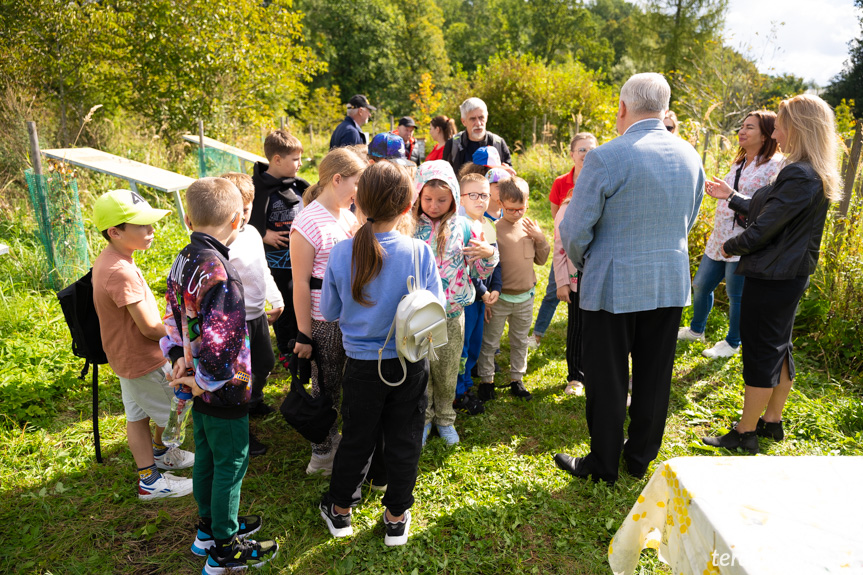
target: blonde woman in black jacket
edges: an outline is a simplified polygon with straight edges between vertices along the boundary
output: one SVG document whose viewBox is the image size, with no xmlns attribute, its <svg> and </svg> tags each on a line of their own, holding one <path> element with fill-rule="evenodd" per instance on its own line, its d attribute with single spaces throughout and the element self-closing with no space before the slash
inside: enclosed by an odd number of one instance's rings
<svg viewBox="0 0 863 575">
<path fill-rule="evenodd" d="M 795 376 L 791 340 L 795 311 L 818 261 L 821 239 L 830 202 L 840 199 L 834 114 L 829 106 L 817 96 L 801 95 L 781 102 L 772 136 L 786 155 L 784 165 L 773 184 L 756 191 L 750 199 L 737 194 L 723 181 L 716 178 L 706 186 L 707 193 L 715 198 L 728 201 L 731 208 L 746 217 L 747 225 L 745 232 L 725 242 L 722 255 L 741 255 L 736 273 L 746 277 L 741 306 L 741 336 L 743 349 L 744 407 L 740 422 L 727 435 L 703 438 L 704 444 L 732 449 L 739 448 L 753 454 L 759 451 L 758 436 L 783 440 L 782 412 Z"/>
</svg>

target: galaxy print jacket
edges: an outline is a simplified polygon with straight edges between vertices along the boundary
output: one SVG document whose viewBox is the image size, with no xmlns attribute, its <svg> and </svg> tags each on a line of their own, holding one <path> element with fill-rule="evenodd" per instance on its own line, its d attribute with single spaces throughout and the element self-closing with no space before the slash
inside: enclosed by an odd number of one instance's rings
<svg viewBox="0 0 863 575">
<path fill-rule="evenodd" d="M 229 249 L 210 235 L 193 232 L 189 243 L 179 254 L 172 266 L 167 281 L 167 309 L 164 321 L 168 334 L 159 341 L 163 354 L 170 358 L 185 357 L 187 366 L 194 366 L 196 384 L 206 392 L 194 400 L 194 410 L 225 419 L 239 418 L 247 413 L 251 390 L 250 350 L 246 326 L 243 287 L 237 272 L 228 260 Z M 182 356 L 176 348 L 182 348 Z"/>
<path fill-rule="evenodd" d="M 496 247 L 493 255 L 486 259 L 480 259 L 469 265 L 462 251 L 469 239 L 480 239 L 478 231 L 473 230 L 464 217 L 455 215 L 442 224 L 450 227 L 442 258 L 438 255 L 436 237 L 438 228 L 441 224 L 422 213 L 417 220 L 414 237 L 422 240 L 430 246 L 435 256 L 447 302 L 445 307 L 448 318 L 458 317 L 462 312 L 464 307 L 474 302 L 475 290 L 471 280 L 471 276 L 481 279 L 489 278 L 499 261 L 499 253 Z"/>
</svg>

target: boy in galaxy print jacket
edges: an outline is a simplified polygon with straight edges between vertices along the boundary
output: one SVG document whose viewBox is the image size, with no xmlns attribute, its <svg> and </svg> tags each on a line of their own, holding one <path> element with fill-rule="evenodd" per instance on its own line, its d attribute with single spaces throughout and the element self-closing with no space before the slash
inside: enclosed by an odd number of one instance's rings
<svg viewBox="0 0 863 575">
<path fill-rule="evenodd" d="M 241 194 L 234 184 L 224 178 L 203 178 L 194 182 L 185 193 L 188 206 L 186 222 L 192 232 L 189 243 L 180 253 L 171 268 L 167 281 L 166 335 L 160 342 L 163 353 L 173 361 L 173 386 L 187 385 L 195 396 L 192 412 L 196 453 L 193 481 L 193 490 L 200 518 L 192 552 L 207 557 L 204 573 L 221 573 L 228 568 L 243 568 L 270 560 L 277 548 L 276 542 L 241 539 L 260 528 L 261 520 L 258 516 L 238 517 L 241 484 L 248 465 L 248 402 L 251 396 L 250 353 L 245 316 L 244 293 L 240 277 L 230 263 L 228 246 L 235 240 L 244 222 Z"/>
</svg>

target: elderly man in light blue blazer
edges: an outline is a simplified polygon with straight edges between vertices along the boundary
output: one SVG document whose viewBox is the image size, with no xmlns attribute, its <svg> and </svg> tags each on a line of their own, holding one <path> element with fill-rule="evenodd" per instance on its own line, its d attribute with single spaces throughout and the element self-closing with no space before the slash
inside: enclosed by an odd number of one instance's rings
<svg viewBox="0 0 863 575">
<path fill-rule="evenodd" d="M 705 178 L 699 156 L 690 144 L 669 133 L 661 122 L 670 100 L 670 87 L 662 75 L 649 73 L 633 75 L 621 89 L 616 128 L 621 135 L 587 154 L 569 207 L 559 229 L 567 254 L 581 272 L 579 286 L 582 321 L 587 424 L 592 441 L 589 455 L 577 458 L 559 452 L 554 458 L 559 467 L 574 475 L 612 483 L 617 480 L 621 451 L 629 474 L 642 478 L 660 449 L 666 420 L 677 332 L 682 310 L 690 302 L 690 273 L 687 236 L 695 221 L 702 201 Z M 630 354 L 632 358 L 632 389 L 628 438 L 624 444 L 623 425 L 626 417 Z"/>
</svg>

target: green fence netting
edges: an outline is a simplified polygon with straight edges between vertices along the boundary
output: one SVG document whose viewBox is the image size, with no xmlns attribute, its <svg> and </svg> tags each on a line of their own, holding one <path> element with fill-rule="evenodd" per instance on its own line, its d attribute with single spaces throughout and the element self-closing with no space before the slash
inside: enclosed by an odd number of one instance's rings
<svg viewBox="0 0 863 575">
<path fill-rule="evenodd" d="M 87 239 L 80 206 L 77 182 L 73 177 L 54 172 L 43 175 L 37 175 L 29 168 L 25 173 L 30 200 L 38 226 L 38 236 L 47 256 L 50 287 L 56 290 L 61 289 L 87 272 L 90 266 Z"/>
<path fill-rule="evenodd" d="M 218 176 L 228 172 L 242 172 L 241 163 L 238 157 L 223 151 L 213 148 L 199 148 L 199 177 Z"/>
</svg>

